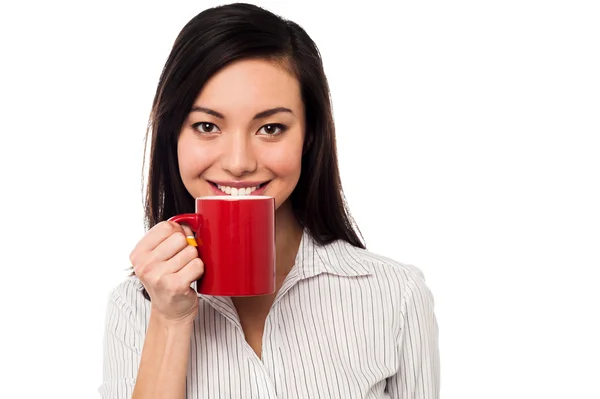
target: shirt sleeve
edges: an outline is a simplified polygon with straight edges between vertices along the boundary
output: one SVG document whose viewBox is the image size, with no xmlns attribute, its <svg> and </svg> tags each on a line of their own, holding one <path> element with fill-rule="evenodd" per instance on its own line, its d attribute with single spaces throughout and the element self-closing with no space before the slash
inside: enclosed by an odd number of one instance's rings
<svg viewBox="0 0 600 399">
<path fill-rule="evenodd" d="M 438 336 L 438 326 L 434 311 L 434 300 L 431 292 L 425 284 L 422 273 L 417 273 L 409 280 L 404 293 L 401 305 L 401 329 L 396 347 L 399 358 L 399 371 L 387 379 L 387 390 L 392 399 L 439 399 L 440 379 Z"/>
<path fill-rule="evenodd" d="M 140 362 L 143 339 L 141 332 L 134 322 L 134 315 L 122 292 L 123 287 L 119 287 L 111 292 L 107 306 L 103 344 L 103 379 L 98 391 L 102 399 L 129 399 L 132 395 Z"/>
</svg>

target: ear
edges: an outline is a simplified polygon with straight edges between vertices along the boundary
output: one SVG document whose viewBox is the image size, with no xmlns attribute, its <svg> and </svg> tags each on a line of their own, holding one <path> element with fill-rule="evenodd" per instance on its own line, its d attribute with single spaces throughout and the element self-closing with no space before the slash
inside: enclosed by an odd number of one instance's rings
<svg viewBox="0 0 600 399">
<path fill-rule="evenodd" d="M 313 134 L 307 134 L 305 137 L 303 148 L 303 155 L 312 147 L 313 141 Z"/>
</svg>

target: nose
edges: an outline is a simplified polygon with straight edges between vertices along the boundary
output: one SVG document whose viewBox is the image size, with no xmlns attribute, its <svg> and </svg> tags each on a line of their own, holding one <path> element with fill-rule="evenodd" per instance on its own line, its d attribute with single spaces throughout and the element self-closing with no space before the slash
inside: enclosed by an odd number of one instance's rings
<svg viewBox="0 0 600 399">
<path fill-rule="evenodd" d="M 228 140 L 226 140 L 226 147 L 223 152 L 221 158 L 221 165 L 224 170 L 237 177 L 241 177 L 247 174 L 255 172 L 257 168 L 257 161 L 254 154 L 251 141 L 251 137 L 245 132 L 236 132 L 229 135 Z"/>
</svg>

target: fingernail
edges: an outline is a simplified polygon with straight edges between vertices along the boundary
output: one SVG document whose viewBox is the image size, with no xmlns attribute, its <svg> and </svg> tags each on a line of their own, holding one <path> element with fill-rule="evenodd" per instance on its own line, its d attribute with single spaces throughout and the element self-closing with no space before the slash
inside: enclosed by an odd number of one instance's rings
<svg viewBox="0 0 600 399">
<path fill-rule="evenodd" d="M 198 245 L 194 237 L 192 236 L 187 236 L 186 239 L 188 244 L 192 246 L 197 247 Z"/>
</svg>

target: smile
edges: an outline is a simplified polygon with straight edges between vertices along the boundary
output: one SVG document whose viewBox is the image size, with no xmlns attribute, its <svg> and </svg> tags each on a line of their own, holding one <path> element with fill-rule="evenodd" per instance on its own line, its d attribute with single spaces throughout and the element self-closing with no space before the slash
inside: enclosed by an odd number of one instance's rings
<svg viewBox="0 0 600 399">
<path fill-rule="evenodd" d="M 261 183 L 255 182 L 215 182 L 209 181 L 210 184 L 213 191 L 218 195 L 244 196 L 247 195 L 261 195 L 264 191 L 269 181 Z"/>
</svg>

